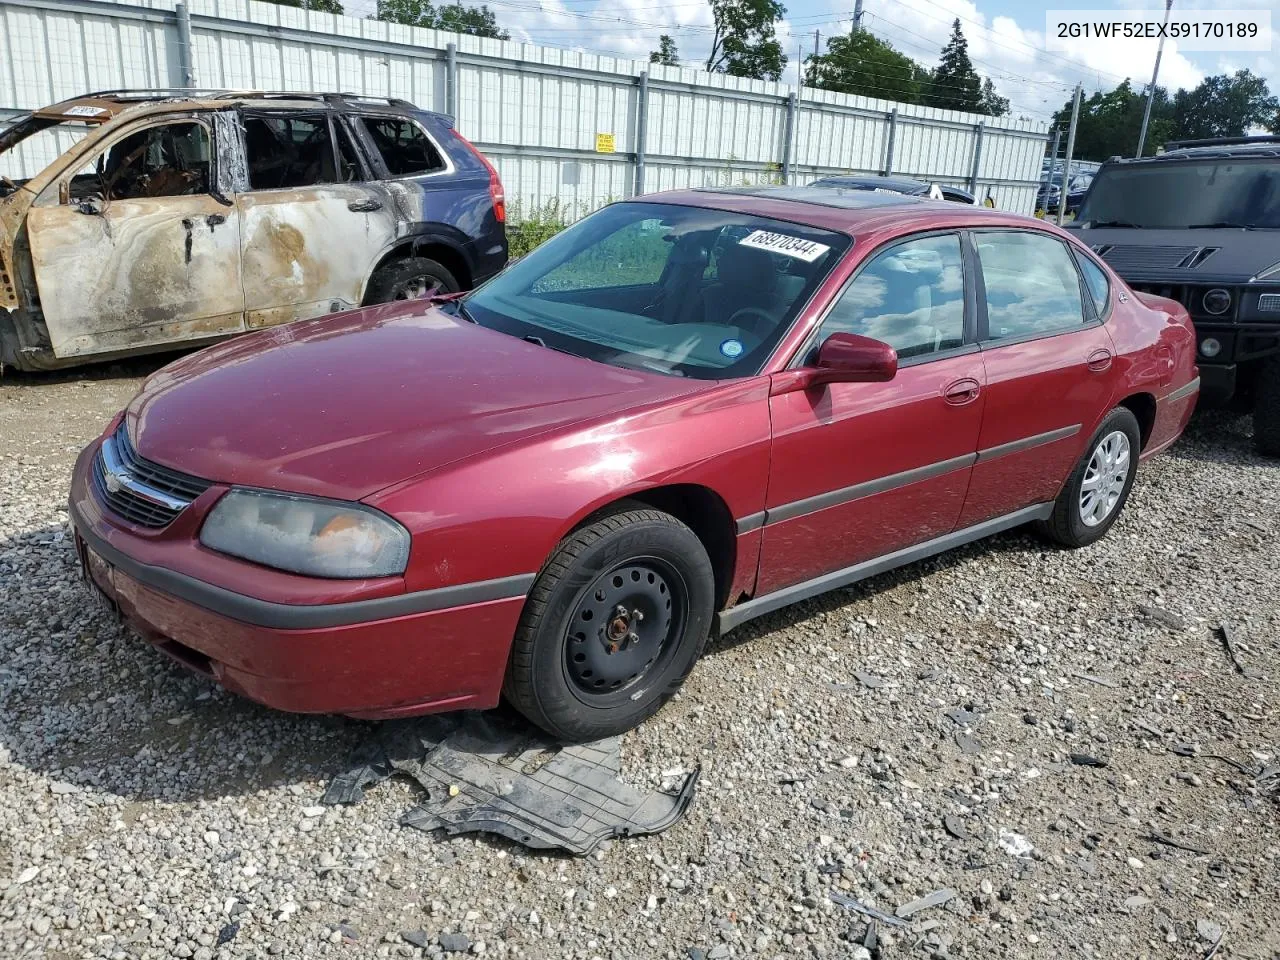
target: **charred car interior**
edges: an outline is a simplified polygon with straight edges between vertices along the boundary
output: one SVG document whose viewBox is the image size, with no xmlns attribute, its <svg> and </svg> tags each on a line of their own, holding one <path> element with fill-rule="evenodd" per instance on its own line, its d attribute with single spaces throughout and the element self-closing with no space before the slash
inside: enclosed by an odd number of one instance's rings
<svg viewBox="0 0 1280 960">
<path fill-rule="evenodd" d="M 92 94 L 36 111 L 0 132 L 0 156 L 22 146 L 52 160 L 34 177 L 19 181 L 0 178 L 0 364 L 35 371 L 207 342 L 238 333 L 387 300 L 469 289 L 498 271 L 506 263 L 505 208 L 502 186 L 492 165 L 453 129 L 452 120 L 399 101 L 334 94 L 120 91 Z"/>
</svg>

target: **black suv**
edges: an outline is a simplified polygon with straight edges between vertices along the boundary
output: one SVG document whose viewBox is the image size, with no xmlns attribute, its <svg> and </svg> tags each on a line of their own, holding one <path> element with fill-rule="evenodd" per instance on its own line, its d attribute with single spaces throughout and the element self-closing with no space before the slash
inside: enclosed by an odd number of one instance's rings
<svg viewBox="0 0 1280 960">
<path fill-rule="evenodd" d="M 1135 289 L 1175 299 L 1188 308 L 1197 329 L 1203 400 L 1253 409 L 1255 445 L 1262 453 L 1280 457 L 1280 136 L 1172 142 L 1161 155 L 1140 159 L 1113 159 L 1099 168 L 1075 222 L 1069 225 Z"/>
</svg>

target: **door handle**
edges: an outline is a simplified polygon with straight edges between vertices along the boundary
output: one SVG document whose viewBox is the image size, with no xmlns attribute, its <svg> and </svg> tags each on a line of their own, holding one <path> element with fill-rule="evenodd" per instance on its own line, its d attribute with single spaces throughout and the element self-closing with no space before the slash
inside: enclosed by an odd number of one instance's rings
<svg viewBox="0 0 1280 960">
<path fill-rule="evenodd" d="M 977 399 L 980 393 L 980 383 L 974 378 L 962 378 L 946 385 L 942 391 L 944 400 L 949 404 L 958 406 L 967 404 Z"/>
<path fill-rule="evenodd" d="M 1087 359 L 1087 367 L 1092 372 L 1104 372 L 1111 367 L 1113 357 L 1111 352 L 1104 348 L 1099 348 L 1090 354 Z"/>
<path fill-rule="evenodd" d="M 349 210 L 353 212 L 373 212 L 382 209 L 383 205 L 379 200 L 370 198 L 370 199 L 351 201 L 347 205 Z"/>
</svg>

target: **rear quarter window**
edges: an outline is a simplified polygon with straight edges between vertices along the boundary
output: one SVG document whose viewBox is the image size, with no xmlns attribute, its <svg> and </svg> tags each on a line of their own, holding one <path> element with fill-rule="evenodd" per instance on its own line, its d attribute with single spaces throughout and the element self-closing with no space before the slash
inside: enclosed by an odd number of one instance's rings
<svg viewBox="0 0 1280 960">
<path fill-rule="evenodd" d="M 425 175 L 445 170 L 448 166 L 441 153 L 422 126 L 415 120 L 402 117 L 363 117 L 361 121 L 372 144 L 381 157 L 388 172 L 393 177 Z"/>
<path fill-rule="evenodd" d="M 1100 318 L 1105 317 L 1109 301 L 1109 281 L 1104 271 L 1086 255 L 1076 251 L 1075 255 L 1096 310 L 1096 315 Z"/>
</svg>

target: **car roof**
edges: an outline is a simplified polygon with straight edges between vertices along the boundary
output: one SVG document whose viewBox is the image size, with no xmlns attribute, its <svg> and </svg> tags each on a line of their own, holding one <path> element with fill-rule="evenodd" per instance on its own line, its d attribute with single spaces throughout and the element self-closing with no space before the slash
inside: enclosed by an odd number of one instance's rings
<svg viewBox="0 0 1280 960">
<path fill-rule="evenodd" d="M 902 233 L 931 229 L 963 228 L 967 226 L 997 226 L 1032 227 L 1065 236 L 1065 232 L 1036 218 L 990 208 L 933 200 L 896 193 L 880 193 L 859 189 L 843 190 L 831 187 L 795 186 L 738 186 L 734 187 L 689 189 L 642 195 L 628 199 L 628 203 L 647 202 L 696 206 L 801 223 L 854 236 L 871 232 Z"/>
<path fill-rule="evenodd" d="M 195 108 L 224 108 L 230 105 L 266 106 L 291 109 L 312 109 L 328 106 L 339 106 L 349 109 L 388 109 L 427 113 L 408 101 L 394 98 L 366 97 L 355 93 L 201 89 L 175 88 L 171 89 L 126 89 L 94 92 L 56 103 L 33 111 L 34 116 L 44 119 L 74 120 L 89 123 L 104 123 L 125 112 L 141 112 L 156 113 Z"/>
<path fill-rule="evenodd" d="M 1168 144 L 1164 152 L 1151 157 L 1135 158 L 1112 157 L 1107 164 L 1146 165 L 1174 162 L 1182 160 L 1225 159 L 1234 158 L 1280 158 L 1280 136 L 1268 135 L 1253 137 L 1228 137 L 1194 141 L 1175 141 Z"/>
</svg>

